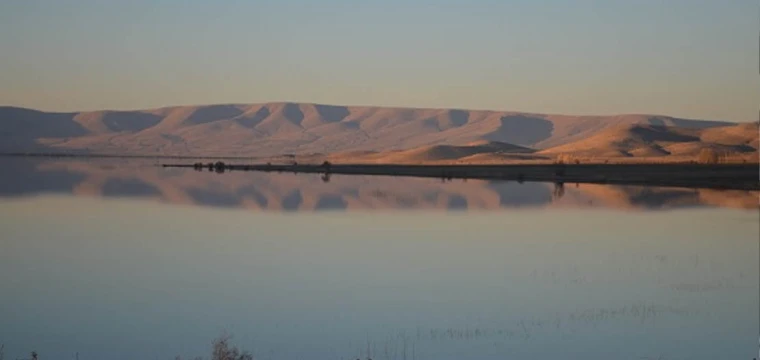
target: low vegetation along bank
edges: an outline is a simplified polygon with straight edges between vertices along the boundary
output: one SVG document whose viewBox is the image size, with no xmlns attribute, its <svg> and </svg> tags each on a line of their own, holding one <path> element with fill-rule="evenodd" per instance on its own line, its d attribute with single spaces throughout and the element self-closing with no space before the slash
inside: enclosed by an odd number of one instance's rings
<svg viewBox="0 0 760 360">
<path fill-rule="evenodd" d="M 440 178 L 445 180 L 454 179 L 489 179 L 566 183 L 602 183 L 628 185 L 642 185 L 749 190 L 760 190 L 758 164 L 554 164 L 532 165 L 419 165 L 333 164 L 326 162 L 319 164 L 229 164 L 222 162 L 214 163 L 176 164 L 164 164 L 163 167 L 181 167 L 218 172 L 233 171 L 254 171 L 335 174 L 405 176 Z"/>
<path fill-rule="evenodd" d="M 246 351 L 242 351 L 230 343 L 231 336 L 227 335 L 223 335 L 212 342 L 212 350 L 210 360 L 255 360 L 252 354 Z M 15 360 L 39 360 L 44 359 L 36 351 L 32 351 L 29 356 L 21 359 L 17 358 Z M 5 360 L 4 353 L 4 345 L 0 344 L 0 360 Z M 202 357 L 187 358 L 193 360 L 206 360 Z M 80 359 L 79 353 L 77 353 L 72 357 L 76 360 Z M 174 360 L 183 360 L 182 356 L 176 356 Z"/>
</svg>

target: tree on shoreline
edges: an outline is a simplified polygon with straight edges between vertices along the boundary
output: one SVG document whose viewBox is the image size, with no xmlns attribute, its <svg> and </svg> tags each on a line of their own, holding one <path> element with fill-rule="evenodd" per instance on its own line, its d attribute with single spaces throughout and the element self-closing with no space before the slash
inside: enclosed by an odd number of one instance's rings
<svg viewBox="0 0 760 360">
<path fill-rule="evenodd" d="M 706 164 L 715 164 L 719 163 L 721 157 L 719 153 L 715 150 L 711 148 L 705 148 L 701 149 L 698 157 L 699 163 Z"/>
</svg>

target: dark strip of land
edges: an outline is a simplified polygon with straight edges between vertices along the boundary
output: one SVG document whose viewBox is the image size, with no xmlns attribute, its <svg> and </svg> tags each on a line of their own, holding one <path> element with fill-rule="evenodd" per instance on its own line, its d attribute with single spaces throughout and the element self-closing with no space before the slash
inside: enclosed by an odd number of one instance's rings
<svg viewBox="0 0 760 360">
<path fill-rule="evenodd" d="M 174 155 L 145 155 L 123 154 L 110 154 L 88 153 L 34 153 L 12 152 L 0 152 L 0 157 L 14 157 L 49 158 L 65 158 L 98 159 L 102 158 L 109 159 L 162 159 L 185 160 L 240 160 L 263 159 L 261 158 L 256 158 L 240 156 L 196 156 Z"/>
<path fill-rule="evenodd" d="M 216 163 L 202 164 L 164 164 L 163 167 L 181 167 L 220 172 L 229 171 L 250 171 L 366 175 L 406 176 L 451 179 L 478 179 L 568 183 L 592 183 L 630 185 L 669 186 L 678 187 L 750 190 L 760 190 L 759 171 L 758 164 L 573 164 L 511 165 L 417 165 L 325 164 L 319 165 L 297 164 L 257 164 L 249 165 Z"/>
</svg>

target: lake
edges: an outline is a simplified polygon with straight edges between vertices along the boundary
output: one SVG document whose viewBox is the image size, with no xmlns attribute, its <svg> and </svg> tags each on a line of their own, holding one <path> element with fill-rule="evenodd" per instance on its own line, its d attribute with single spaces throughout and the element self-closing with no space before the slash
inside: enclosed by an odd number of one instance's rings
<svg viewBox="0 0 760 360">
<path fill-rule="evenodd" d="M 0 158 L 0 272 L 0 338 L 7 359 L 25 358 L 34 350 L 44 359 L 163 359 L 209 357 L 212 341 L 223 334 L 233 334 L 232 343 L 262 359 L 599 359 L 751 359 L 758 356 L 760 231 L 757 192 L 580 184 L 555 184 L 354 176 L 332 176 L 236 172 L 220 174 L 189 169 L 162 169 L 156 161 Z"/>
</svg>

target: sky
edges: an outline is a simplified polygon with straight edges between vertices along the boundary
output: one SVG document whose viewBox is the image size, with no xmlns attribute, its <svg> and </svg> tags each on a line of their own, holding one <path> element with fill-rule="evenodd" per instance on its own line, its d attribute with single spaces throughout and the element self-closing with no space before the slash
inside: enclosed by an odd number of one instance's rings
<svg viewBox="0 0 760 360">
<path fill-rule="evenodd" d="M 631 113 L 660 114 L 700 119 L 757 121 L 760 95 L 758 40 L 760 5 L 756 0 L 413 0 L 247 0 L 133 0 L 129 1 L 71 0 L 0 0 L 0 104 L 58 111 L 152 108 L 171 105 L 292 101 L 347 105 L 370 105 L 505 110 L 568 114 L 608 114 Z"/>
</svg>

